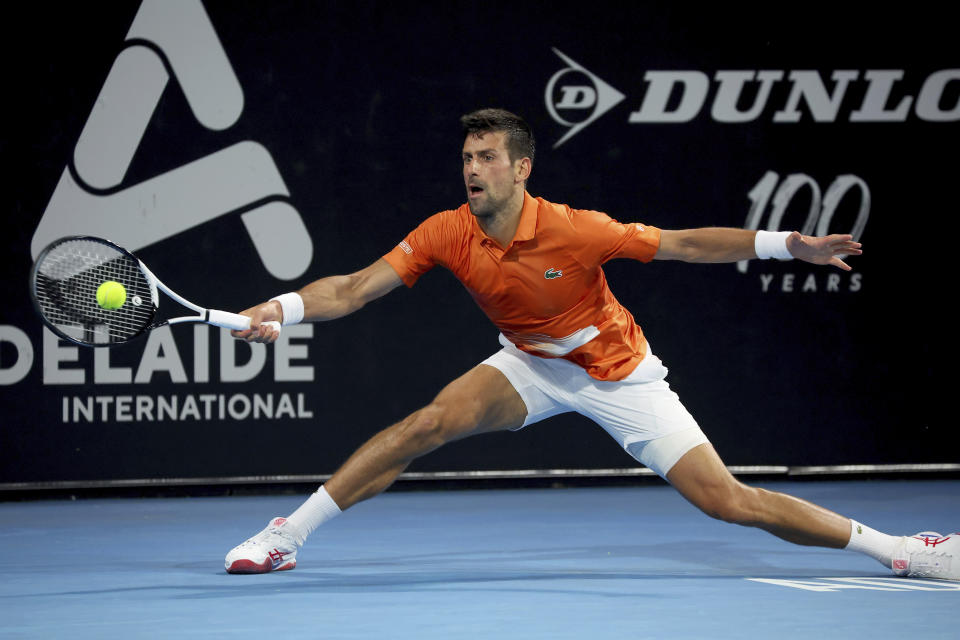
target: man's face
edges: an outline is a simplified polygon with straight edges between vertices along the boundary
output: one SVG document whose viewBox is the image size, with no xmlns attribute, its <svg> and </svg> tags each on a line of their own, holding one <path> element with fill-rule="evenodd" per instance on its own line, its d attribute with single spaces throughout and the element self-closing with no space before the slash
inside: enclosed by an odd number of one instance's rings
<svg viewBox="0 0 960 640">
<path fill-rule="evenodd" d="M 463 175 L 467 192 L 468 203 L 472 213 L 478 217 L 485 217 L 498 213 L 523 186 L 523 181 L 519 179 L 518 163 L 513 163 L 505 146 L 506 133 L 493 131 L 468 135 L 465 140 L 462 153 Z"/>
</svg>

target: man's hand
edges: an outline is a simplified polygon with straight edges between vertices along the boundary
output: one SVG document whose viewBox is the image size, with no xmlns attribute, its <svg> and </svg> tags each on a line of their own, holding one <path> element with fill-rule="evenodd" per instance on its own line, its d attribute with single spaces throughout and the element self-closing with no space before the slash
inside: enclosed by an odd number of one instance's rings
<svg viewBox="0 0 960 640">
<path fill-rule="evenodd" d="M 282 322 L 283 318 L 281 304 L 277 301 L 268 301 L 239 313 L 251 317 L 251 326 L 249 330 L 243 331 L 231 331 L 231 335 L 248 342 L 273 343 L 280 336 L 280 331 L 274 328 L 274 325 L 264 324 L 271 321 Z"/>
<path fill-rule="evenodd" d="M 842 260 L 841 256 L 858 255 L 862 254 L 861 243 L 853 241 L 852 235 L 846 234 L 834 234 L 822 237 L 804 236 L 795 231 L 786 239 L 787 248 L 794 258 L 818 265 L 832 265 L 847 271 L 851 271 L 851 267 Z"/>
</svg>

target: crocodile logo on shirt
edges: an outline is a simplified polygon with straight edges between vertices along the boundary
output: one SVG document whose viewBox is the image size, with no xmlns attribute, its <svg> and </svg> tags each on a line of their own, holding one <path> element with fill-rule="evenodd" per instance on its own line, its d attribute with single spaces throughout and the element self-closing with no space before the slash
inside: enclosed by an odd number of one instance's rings
<svg viewBox="0 0 960 640">
<path fill-rule="evenodd" d="M 544 274 L 545 279 L 553 279 L 562 277 L 563 274 L 562 271 L 554 268 L 549 268 Z"/>
</svg>

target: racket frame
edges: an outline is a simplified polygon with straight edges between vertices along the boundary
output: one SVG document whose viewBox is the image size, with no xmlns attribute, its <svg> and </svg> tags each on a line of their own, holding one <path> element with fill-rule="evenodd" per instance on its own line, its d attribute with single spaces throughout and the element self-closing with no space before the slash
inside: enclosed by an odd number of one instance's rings
<svg viewBox="0 0 960 640">
<path fill-rule="evenodd" d="M 175 292 L 162 282 L 142 261 L 129 251 L 107 239 L 88 235 L 75 235 L 57 239 L 42 250 L 32 267 L 30 277 L 30 296 L 34 307 L 44 324 L 58 336 L 76 344 L 89 347 L 110 347 L 132 341 L 159 327 L 185 323 L 204 323 L 223 328 L 240 331 L 249 330 L 251 318 L 238 314 L 199 306 Z M 163 291 L 166 295 L 181 305 L 198 314 L 191 316 L 181 316 L 148 323 L 135 334 L 120 340 L 101 342 L 81 339 L 70 335 L 59 328 L 45 316 L 38 300 L 37 289 L 37 277 L 40 266 L 49 252 L 64 242 L 80 240 L 103 244 L 127 256 L 137 263 L 149 286 L 153 313 L 150 320 L 155 319 L 159 306 L 159 291 Z M 280 331 L 280 322 L 268 322 L 275 330 Z"/>
</svg>

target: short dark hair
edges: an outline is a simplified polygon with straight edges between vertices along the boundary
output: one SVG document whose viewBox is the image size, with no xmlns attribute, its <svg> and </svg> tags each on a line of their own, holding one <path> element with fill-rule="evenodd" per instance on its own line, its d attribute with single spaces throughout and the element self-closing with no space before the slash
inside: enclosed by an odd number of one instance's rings
<svg viewBox="0 0 960 640">
<path fill-rule="evenodd" d="M 502 132 L 506 133 L 505 145 L 510 156 L 512 162 L 527 157 L 533 162 L 535 151 L 535 141 L 531 127 L 527 123 L 522 117 L 503 109 L 493 108 L 484 108 L 461 116 L 460 121 L 464 138 L 469 135 L 490 132 Z"/>
</svg>

